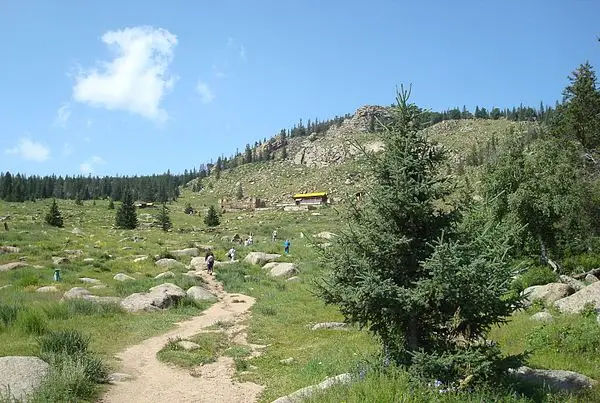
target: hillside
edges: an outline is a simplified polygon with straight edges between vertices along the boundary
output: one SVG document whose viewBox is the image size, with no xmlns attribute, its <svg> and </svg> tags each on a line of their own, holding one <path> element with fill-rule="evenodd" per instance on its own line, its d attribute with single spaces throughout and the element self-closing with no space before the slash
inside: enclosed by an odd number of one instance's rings
<svg viewBox="0 0 600 403">
<path fill-rule="evenodd" d="M 279 150 L 278 158 L 268 161 L 245 164 L 221 172 L 218 180 L 213 174 L 204 180 L 203 201 L 214 202 L 220 198 L 234 198 L 239 185 L 243 188 L 244 196 L 264 199 L 270 205 L 290 202 L 292 194 L 301 192 L 324 191 L 329 193 L 334 203 L 365 189 L 369 181 L 360 162 L 361 148 L 371 152 L 378 152 L 383 148 L 382 131 L 376 130 L 378 120 L 385 120 L 388 115 L 386 108 L 375 106 L 363 106 L 351 117 L 343 121 L 341 125 L 332 127 L 323 134 L 291 138 L 287 140 L 287 158 L 281 159 L 281 145 L 277 138 L 271 143 L 275 151 Z M 462 171 L 465 166 L 479 165 L 478 161 L 485 158 L 486 153 L 499 151 L 509 136 L 520 136 L 540 130 L 540 125 L 534 122 L 482 119 L 444 120 L 425 129 L 431 139 L 446 147 L 450 155 L 448 164 L 451 172 Z"/>
</svg>

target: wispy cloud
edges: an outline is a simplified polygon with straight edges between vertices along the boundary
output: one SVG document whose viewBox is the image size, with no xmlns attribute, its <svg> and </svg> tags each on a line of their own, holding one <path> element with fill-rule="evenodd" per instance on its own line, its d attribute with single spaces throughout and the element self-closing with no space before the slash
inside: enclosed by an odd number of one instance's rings
<svg viewBox="0 0 600 403">
<path fill-rule="evenodd" d="M 240 46 L 239 55 L 240 59 L 244 62 L 248 61 L 247 60 L 247 58 L 246 49 L 244 45 L 242 45 Z"/>
<path fill-rule="evenodd" d="M 222 79 L 226 77 L 226 73 L 216 64 L 213 64 L 212 68 L 214 76 L 219 79 Z"/>
<path fill-rule="evenodd" d="M 17 146 L 5 150 L 5 153 L 17 155 L 26 160 L 38 162 L 42 162 L 48 160 L 50 156 L 50 149 L 44 145 L 38 142 L 31 140 L 27 138 L 22 138 Z"/>
<path fill-rule="evenodd" d="M 80 172 L 84 174 L 89 174 L 94 173 L 97 166 L 97 165 L 101 165 L 105 164 L 105 162 L 101 157 L 97 156 L 92 156 L 92 157 L 80 164 Z"/>
<path fill-rule="evenodd" d="M 215 96 L 214 92 L 211 89 L 207 84 L 200 80 L 198 80 L 198 82 L 196 86 L 196 90 L 200 97 L 202 103 L 206 104 L 210 103 L 214 100 Z"/>
<path fill-rule="evenodd" d="M 102 36 L 102 41 L 114 50 L 116 54 L 113 60 L 102 62 L 99 66 L 85 70 L 79 72 L 75 79 L 75 85 L 73 89 L 73 97 L 75 101 L 111 110 L 125 110 L 156 121 L 164 121 L 168 119 L 168 114 L 161 106 L 162 98 L 174 87 L 175 77 L 168 73 L 168 69 L 173 57 L 174 48 L 177 44 L 177 37 L 164 29 L 156 29 L 152 27 L 142 26 L 107 32 Z"/>
<path fill-rule="evenodd" d="M 68 142 L 63 145 L 62 155 L 66 157 L 70 156 L 73 152 L 73 148 Z"/>
<path fill-rule="evenodd" d="M 71 115 L 71 108 L 70 103 L 65 103 L 57 110 L 55 119 L 53 123 L 53 126 L 57 127 L 66 128 L 69 119 Z"/>
</svg>

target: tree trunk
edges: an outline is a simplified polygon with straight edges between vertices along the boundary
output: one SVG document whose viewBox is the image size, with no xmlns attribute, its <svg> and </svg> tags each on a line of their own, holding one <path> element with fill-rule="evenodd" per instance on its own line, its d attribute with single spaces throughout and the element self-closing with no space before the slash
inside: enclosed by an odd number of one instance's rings
<svg viewBox="0 0 600 403">
<path fill-rule="evenodd" d="M 540 248 L 540 264 L 543 265 L 547 265 L 548 263 L 548 258 L 547 253 L 546 246 L 541 236 L 539 236 Z"/>
</svg>

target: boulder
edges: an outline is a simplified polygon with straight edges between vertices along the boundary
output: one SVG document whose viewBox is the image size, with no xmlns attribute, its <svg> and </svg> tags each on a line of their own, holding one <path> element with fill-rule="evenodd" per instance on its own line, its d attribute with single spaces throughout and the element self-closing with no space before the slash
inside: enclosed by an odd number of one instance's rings
<svg viewBox="0 0 600 403">
<path fill-rule="evenodd" d="M 170 269 L 183 269 L 185 265 L 174 259 L 164 258 L 156 261 L 155 264 L 160 267 Z"/>
<path fill-rule="evenodd" d="M 186 351 L 192 351 L 197 349 L 201 346 L 196 343 L 186 340 L 182 340 L 178 342 L 177 341 L 177 346 L 182 349 Z"/>
<path fill-rule="evenodd" d="M 595 309 L 600 309 L 600 282 L 596 282 L 571 295 L 555 302 L 554 305 L 563 313 L 579 313 L 584 307 L 588 303 L 593 305 Z"/>
<path fill-rule="evenodd" d="M 519 380 L 532 383 L 542 384 L 556 390 L 567 391 L 572 391 L 591 388 L 598 382 L 586 376 L 573 371 L 557 370 L 547 370 L 533 369 L 523 366 L 512 372 Z"/>
<path fill-rule="evenodd" d="M 551 283 L 544 285 L 539 285 L 528 287 L 522 292 L 525 297 L 524 302 L 525 306 L 530 306 L 534 300 L 540 300 L 546 304 L 551 304 L 560 299 L 568 296 L 574 293 L 576 291 L 569 284 L 561 283 Z"/>
<path fill-rule="evenodd" d="M 124 281 L 135 280 L 135 278 L 123 273 L 117 273 L 113 278 L 114 280 L 119 281 Z"/>
<path fill-rule="evenodd" d="M 530 317 L 530 319 L 535 321 L 542 322 L 549 322 L 553 321 L 553 317 L 549 312 L 543 311 L 535 314 Z"/>
<path fill-rule="evenodd" d="M 281 254 L 269 254 L 262 252 L 250 252 L 244 259 L 245 263 L 257 265 L 262 265 L 272 262 L 281 257 Z"/>
<path fill-rule="evenodd" d="M 141 262 L 148 259 L 148 256 L 140 256 L 135 258 L 134 258 L 133 262 L 136 263 Z"/>
<path fill-rule="evenodd" d="M 329 240 L 338 235 L 335 234 L 327 231 L 324 231 L 314 235 L 314 237 L 325 239 Z"/>
<path fill-rule="evenodd" d="M 91 292 L 85 288 L 79 287 L 74 287 L 64 293 L 62 299 L 65 300 L 81 298 L 91 295 Z"/>
<path fill-rule="evenodd" d="M 590 273 L 586 275 L 584 280 L 589 283 L 599 282 L 597 281 L 599 281 L 598 277 Z"/>
<path fill-rule="evenodd" d="M 215 295 L 201 286 L 193 286 L 187 290 L 186 295 L 191 298 L 197 301 L 208 301 L 215 300 L 217 299 Z"/>
<path fill-rule="evenodd" d="M 198 271 L 199 270 L 206 269 L 205 257 L 193 257 L 191 260 L 190 265 L 190 269 Z"/>
<path fill-rule="evenodd" d="M 585 287 L 585 284 L 582 282 L 566 275 L 560 275 L 559 278 L 562 283 L 569 284 L 575 291 L 579 291 Z"/>
<path fill-rule="evenodd" d="M 122 299 L 118 297 L 104 296 L 88 295 L 81 298 L 84 299 L 84 300 L 103 304 L 120 304 L 121 300 Z"/>
<path fill-rule="evenodd" d="M 12 398 L 18 401 L 24 401 L 28 394 L 32 393 L 41 383 L 47 374 L 49 369 L 49 364 L 37 357 L 27 356 L 8 356 L 4 357 L 0 357 L 0 392 L 2 396 L 8 398 L 3 394 L 9 389 Z M 8 402 L 13 400 L 7 399 Z"/>
<path fill-rule="evenodd" d="M 10 253 L 13 254 L 20 253 L 20 248 L 12 246 L 0 246 L 0 254 L 6 254 Z"/>
<path fill-rule="evenodd" d="M 160 285 L 153 287 L 146 293 L 135 293 L 130 295 L 121 301 L 121 305 L 127 312 L 150 311 L 154 311 L 167 308 L 173 305 L 187 294 L 179 287 L 170 283 L 165 283 Z"/>
<path fill-rule="evenodd" d="M 77 249 L 79 250 L 64 250 L 64 254 L 65 253 L 71 256 L 78 257 L 82 255 L 83 255 L 83 250 Z"/>
<path fill-rule="evenodd" d="M 44 286 L 37 289 L 36 292 L 46 293 L 47 292 L 57 292 L 59 291 L 57 287 L 55 286 Z"/>
<path fill-rule="evenodd" d="M 342 322 L 326 322 L 322 323 L 318 323 L 313 326 L 312 325 L 312 330 L 331 329 L 340 330 L 338 329 L 343 329 L 347 328 L 347 324 Z"/>
<path fill-rule="evenodd" d="M 199 249 L 200 251 L 205 252 L 213 251 L 214 247 L 210 245 L 206 245 L 202 244 L 194 243 L 195 247 Z"/>
<path fill-rule="evenodd" d="M 288 282 L 300 282 L 302 281 L 300 277 L 296 276 L 293 276 L 289 278 L 285 281 Z"/>
<path fill-rule="evenodd" d="M 189 271 L 183 274 L 184 275 L 193 278 L 201 278 L 202 276 L 198 271 L 190 270 Z"/>
<path fill-rule="evenodd" d="M 80 229 L 76 227 L 71 231 L 72 234 L 79 235 L 83 235 L 83 231 Z"/>
<path fill-rule="evenodd" d="M 91 278 L 83 277 L 84 278 L 79 278 L 80 281 L 85 283 L 92 284 L 100 284 L 101 282 L 100 280 Z"/>
<path fill-rule="evenodd" d="M 199 256 L 200 252 L 198 248 L 194 247 L 195 248 L 188 248 L 177 250 L 170 251 L 171 254 L 175 256 L 181 257 L 182 256 L 190 256 L 195 257 Z"/>
<path fill-rule="evenodd" d="M 264 264 L 263 269 L 268 270 L 271 277 L 284 277 L 291 276 L 297 273 L 298 271 L 295 264 L 291 263 L 275 262 Z"/>
<path fill-rule="evenodd" d="M 0 266 L 0 272 L 2 272 L 9 271 L 14 269 L 28 266 L 28 264 L 24 262 L 11 262 L 1 265 Z"/>
<path fill-rule="evenodd" d="M 65 257 L 52 257 L 52 261 L 54 265 L 57 265 L 66 264 L 70 263 L 69 259 Z"/>
<path fill-rule="evenodd" d="M 339 375 L 327 378 L 322 382 L 318 384 L 305 387 L 285 396 L 278 398 L 271 403 L 300 403 L 316 393 L 336 385 L 348 383 L 352 381 L 352 377 L 350 373 L 345 373 Z"/>
<path fill-rule="evenodd" d="M 83 262 L 90 263 L 95 261 L 95 259 L 93 258 L 85 258 L 84 257 Z"/>
<path fill-rule="evenodd" d="M 154 277 L 154 279 L 171 278 L 175 277 L 175 275 L 173 272 L 169 271 L 161 273 L 160 273 Z"/>
</svg>

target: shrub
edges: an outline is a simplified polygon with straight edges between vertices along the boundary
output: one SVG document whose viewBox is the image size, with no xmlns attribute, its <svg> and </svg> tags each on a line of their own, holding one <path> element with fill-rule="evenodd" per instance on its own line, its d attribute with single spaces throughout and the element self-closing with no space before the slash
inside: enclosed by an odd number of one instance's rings
<svg viewBox="0 0 600 403">
<path fill-rule="evenodd" d="M 208 211 L 204 219 L 205 224 L 209 227 L 214 227 L 219 225 L 220 221 L 219 216 L 216 209 L 214 205 L 210 205 L 212 206 L 209 206 Z"/>
<path fill-rule="evenodd" d="M 26 310 L 21 312 L 18 318 L 18 323 L 20 328 L 27 334 L 40 335 L 44 334 L 48 328 L 47 320 L 44 314 L 37 310 Z"/>
<path fill-rule="evenodd" d="M 542 324 L 536 327 L 526 336 L 527 344 L 529 349 L 546 351 L 550 353 L 560 351 L 565 354 L 579 355 L 584 354 L 589 354 L 593 356 L 600 354 L 600 345 L 597 340 L 600 340 L 600 326 L 597 324 L 595 316 L 570 315 L 557 317 L 555 321 Z"/>
<path fill-rule="evenodd" d="M 552 269 L 548 266 L 533 266 L 530 268 L 519 277 L 519 279 L 522 284 L 523 288 L 525 288 L 536 285 L 542 285 L 558 281 L 558 275 L 552 271 Z"/>
<path fill-rule="evenodd" d="M 122 311 L 118 304 L 106 303 L 98 303 L 81 299 L 73 299 L 66 302 L 68 310 L 71 315 L 96 315 L 109 316 Z"/>
<path fill-rule="evenodd" d="M 17 305 L 12 305 L 4 304 L 0 303 L 0 325 L 7 328 L 11 326 L 17 319 L 21 307 Z"/>
<path fill-rule="evenodd" d="M 54 354 L 69 354 L 74 355 L 87 353 L 89 344 L 89 337 L 83 335 L 76 330 L 64 330 L 58 331 L 50 332 L 38 339 L 40 347 L 41 355 Z"/>
<path fill-rule="evenodd" d="M 592 269 L 600 267 L 600 255 L 595 254 L 591 253 L 587 253 L 579 255 L 572 256 L 565 258 L 562 262 L 563 270 L 568 273 L 585 272 Z"/>
</svg>

